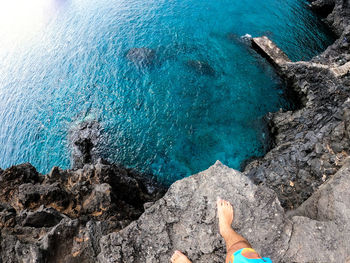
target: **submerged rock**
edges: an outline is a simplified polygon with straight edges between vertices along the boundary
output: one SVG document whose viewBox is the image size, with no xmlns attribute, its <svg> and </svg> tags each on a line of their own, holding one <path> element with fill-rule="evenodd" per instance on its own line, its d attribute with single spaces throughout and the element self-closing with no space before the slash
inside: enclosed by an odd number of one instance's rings
<svg viewBox="0 0 350 263">
<path fill-rule="evenodd" d="M 215 76 L 215 70 L 206 62 L 198 60 L 188 60 L 187 63 L 187 65 L 199 74 L 202 75 Z"/>
<path fill-rule="evenodd" d="M 133 48 L 128 51 L 126 56 L 128 60 L 129 60 L 135 64 L 136 65 L 142 67 L 151 65 L 153 61 L 155 58 L 156 53 L 153 49 L 142 47 L 140 48 Z"/>
</svg>

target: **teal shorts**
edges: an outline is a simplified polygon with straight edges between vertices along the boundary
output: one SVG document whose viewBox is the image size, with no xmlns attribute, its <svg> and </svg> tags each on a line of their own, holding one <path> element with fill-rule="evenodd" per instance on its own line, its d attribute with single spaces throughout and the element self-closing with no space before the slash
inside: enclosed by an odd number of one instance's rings
<svg viewBox="0 0 350 263">
<path fill-rule="evenodd" d="M 271 259 L 267 258 L 263 258 L 259 256 L 259 255 L 254 249 L 250 248 L 244 248 L 235 252 L 231 257 L 229 262 L 232 263 L 272 263 Z"/>
</svg>

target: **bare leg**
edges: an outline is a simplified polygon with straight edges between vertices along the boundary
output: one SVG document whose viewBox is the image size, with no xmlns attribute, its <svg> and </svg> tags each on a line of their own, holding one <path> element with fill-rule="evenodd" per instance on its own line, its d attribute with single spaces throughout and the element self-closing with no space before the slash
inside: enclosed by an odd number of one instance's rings
<svg viewBox="0 0 350 263">
<path fill-rule="evenodd" d="M 233 230 L 231 225 L 233 221 L 234 213 L 232 205 L 227 201 L 220 199 L 219 198 L 217 202 L 217 206 L 219 221 L 219 227 L 221 236 L 225 239 L 227 255 L 226 258 L 226 263 L 228 263 L 233 253 L 240 249 L 245 248 L 251 248 L 251 246 L 247 240 Z"/>
<path fill-rule="evenodd" d="M 171 262 L 174 263 L 191 263 L 191 261 L 183 254 L 179 251 L 175 251 L 171 258 Z"/>
</svg>

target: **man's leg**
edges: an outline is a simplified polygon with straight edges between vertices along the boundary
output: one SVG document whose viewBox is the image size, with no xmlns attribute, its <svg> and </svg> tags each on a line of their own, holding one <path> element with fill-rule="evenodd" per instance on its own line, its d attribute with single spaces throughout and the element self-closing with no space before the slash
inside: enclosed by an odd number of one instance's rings
<svg viewBox="0 0 350 263">
<path fill-rule="evenodd" d="M 217 204 L 217 208 L 219 220 L 219 228 L 221 236 L 224 238 L 226 245 L 226 253 L 227 251 L 226 259 L 226 263 L 229 263 L 232 256 L 235 252 L 243 248 L 251 248 L 251 246 L 247 240 L 233 230 L 231 225 L 233 221 L 234 213 L 232 205 L 227 201 L 218 198 Z M 254 253 L 258 256 L 256 252 Z"/>
</svg>

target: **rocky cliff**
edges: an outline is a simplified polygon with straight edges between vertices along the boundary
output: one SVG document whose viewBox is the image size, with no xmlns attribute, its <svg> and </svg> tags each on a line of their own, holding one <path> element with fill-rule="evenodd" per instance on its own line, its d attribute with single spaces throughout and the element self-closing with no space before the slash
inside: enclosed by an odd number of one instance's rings
<svg viewBox="0 0 350 263">
<path fill-rule="evenodd" d="M 350 149 L 350 77 L 348 64 L 350 60 L 350 43 L 349 0 L 316 0 L 310 2 L 310 7 L 324 16 L 325 21 L 339 35 L 339 39 L 324 52 L 310 61 L 291 62 L 287 59 L 274 65 L 286 83 L 289 91 L 298 102 L 299 108 L 294 111 L 272 113 L 267 116 L 274 141 L 273 147 L 264 157 L 249 163 L 242 173 L 229 168 L 218 162 L 206 171 L 174 183 L 163 197 L 163 189 L 134 171 L 99 161 L 98 136 L 98 123 L 84 124 L 75 132 L 70 134 L 73 150 L 74 170 L 61 170 L 55 166 L 48 175 L 41 175 L 29 164 L 23 164 L 0 171 L 0 262 L 154 262 L 167 262 L 174 249 L 182 250 L 195 262 L 224 262 L 224 244 L 218 233 L 215 204 L 218 195 L 234 204 L 236 215 L 233 227 L 248 239 L 259 252 L 277 262 L 350 262 L 350 160 L 348 156 Z"/>
<path fill-rule="evenodd" d="M 48 175 L 44 176 L 38 173 L 35 168 L 28 163 L 12 167 L 1 172 L 0 179 L 0 225 L 1 231 L 0 262 L 94 262 L 96 257 L 100 253 L 99 242 L 100 237 L 111 232 L 119 231 L 128 225 L 140 216 L 144 210 L 143 204 L 157 200 L 163 195 L 162 189 L 158 187 L 156 191 L 136 172 L 114 165 L 105 164 L 100 161 L 94 165 L 85 165 L 82 169 L 74 170 L 62 170 L 55 166 Z"/>
<path fill-rule="evenodd" d="M 246 166 L 244 173 L 256 183 L 263 183 L 276 191 L 283 206 L 288 209 L 296 208 L 304 201 L 324 182 L 336 173 L 349 153 L 350 102 L 348 101 L 350 88 L 349 64 L 350 58 L 350 26 L 348 13 L 349 9 L 345 1 L 333 1 L 334 5 L 333 11 L 325 19 L 334 27 L 342 30 L 339 39 L 324 52 L 307 62 L 303 61 L 293 62 L 284 61 L 285 63 L 276 67 L 280 75 L 286 82 L 288 91 L 299 101 L 299 109 L 294 111 L 271 113 L 268 117 L 274 140 L 274 146 L 263 158 L 254 161 Z M 311 2 L 311 6 L 324 4 L 325 5 L 331 1 L 318 1 Z"/>
<path fill-rule="evenodd" d="M 167 262 L 174 249 L 179 249 L 188 255 L 193 262 L 224 262 L 225 254 L 224 243 L 218 232 L 216 213 L 216 195 L 228 200 L 235 206 L 235 218 L 233 226 L 238 232 L 245 236 L 256 250 L 269 257 L 275 262 L 348 262 L 350 258 L 350 245 L 349 241 L 350 233 L 350 159 L 347 159 L 343 167 L 302 205 L 296 210 L 287 215 L 281 205 L 274 191 L 263 186 L 254 185 L 246 176 L 239 172 L 222 165 L 219 161 L 207 170 L 203 172 L 175 183 L 171 186 L 166 195 L 151 207 L 137 220 L 121 231 L 112 233 L 101 238 L 100 242 L 101 252 L 98 257 L 99 262 Z"/>
</svg>

